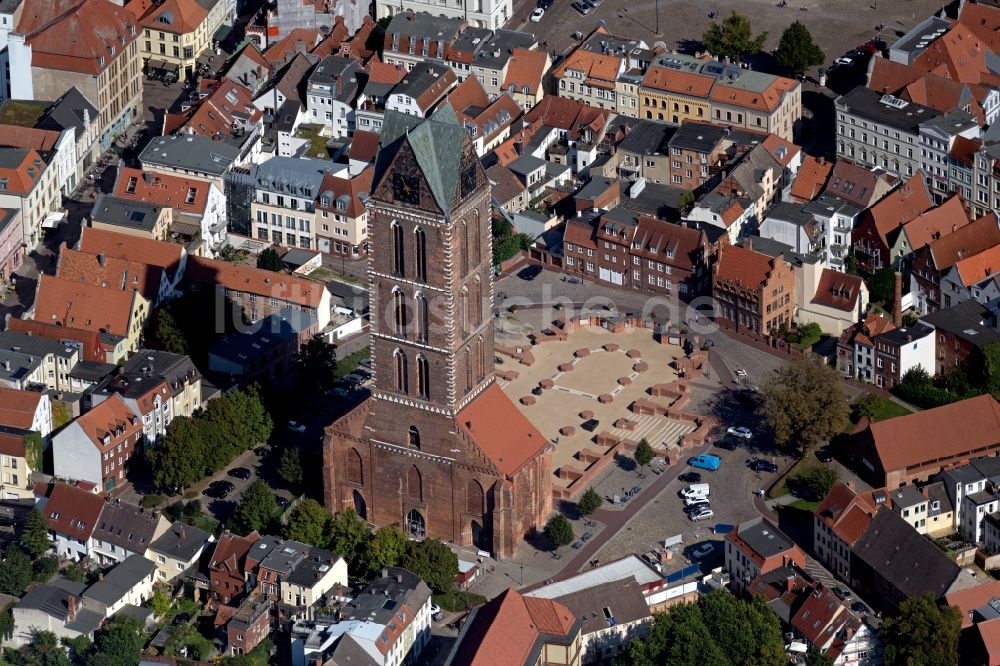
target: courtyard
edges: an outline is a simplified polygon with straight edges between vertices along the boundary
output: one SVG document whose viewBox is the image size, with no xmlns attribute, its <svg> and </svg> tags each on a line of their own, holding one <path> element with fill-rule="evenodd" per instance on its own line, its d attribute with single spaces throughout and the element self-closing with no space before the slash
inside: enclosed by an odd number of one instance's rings
<svg viewBox="0 0 1000 666">
<path fill-rule="evenodd" d="M 612 332 L 599 325 L 577 326 L 565 336 L 542 336 L 543 342 L 530 346 L 525 339 L 512 349 L 530 349 L 531 364 L 527 365 L 505 353 L 498 353 L 498 375 L 503 390 L 542 433 L 555 444 L 552 461 L 554 494 L 557 499 L 572 497 L 586 485 L 607 486 L 607 497 L 613 498 L 618 479 L 608 478 L 639 440 L 645 438 L 660 456 L 678 458 L 680 441 L 699 427 L 697 422 L 680 414 L 664 414 L 677 399 L 656 396 L 656 387 L 671 384 L 678 379 L 675 362 L 685 354 L 678 344 L 662 344 L 650 328 L 638 327 Z M 657 406 L 655 413 L 637 413 L 631 409 L 637 401 Z"/>
</svg>

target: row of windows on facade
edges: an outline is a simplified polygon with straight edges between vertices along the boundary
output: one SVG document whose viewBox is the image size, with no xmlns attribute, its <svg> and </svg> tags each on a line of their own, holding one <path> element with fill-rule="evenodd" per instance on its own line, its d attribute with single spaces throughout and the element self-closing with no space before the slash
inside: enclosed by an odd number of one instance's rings
<svg viewBox="0 0 1000 666">
<path fill-rule="evenodd" d="M 194 57 L 194 50 L 192 46 L 185 46 L 183 49 L 183 59 L 190 59 Z M 176 58 L 182 57 L 180 48 L 176 46 L 172 46 L 172 56 Z M 167 55 L 166 45 L 160 42 L 159 47 L 159 55 Z M 145 53 L 153 53 L 152 45 L 150 41 L 145 41 Z"/>
<path fill-rule="evenodd" d="M 475 342 L 475 352 L 468 346 L 464 353 L 466 376 L 466 384 L 465 393 L 471 391 L 473 387 L 485 379 L 487 362 L 486 357 L 486 348 L 481 337 Z M 399 394 L 410 395 L 410 381 L 409 360 L 407 352 L 397 347 L 393 352 L 393 383 L 392 390 Z M 427 400 L 431 399 L 430 369 L 428 359 L 421 353 L 417 353 L 415 358 L 416 374 L 416 389 L 413 395 L 421 400 Z"/>
<path fill-rule="evenodd" d="M 486 495 L 482 485 L 475 479 L 470 479 L 466 485 L 466 513 L 478 516 L 486 512 Z M 364 487 L 364 466 L 360 453 L 355 449 L 350 449 L 347 454 L 345 469 L 345 477 L 348 483 Z M 409 500 L 423 501 L 422 473 L 416 465 L 412 465 L 406 472 L 406 493 Z M 412 425 L 407 430 L 407 444 L 410 448 L 421 449 L 421 444 L 420 432 L 416 426 Z"/>
<path fill-rule="evenodd" d="M 480 225 L 477 219 L 470 225 L 463 220 L 457 224 L 457 231 L 460 241 L 457 245 L 458 255 L 456 262 L 462 271 L 462 275 L 467 275 L 473 266 L 477 265 L 481 262 Z M 392 273 L 399 277 L 407 277 L 405 231 L 400 224 L 393 222 L 391 226 L 392 244 Z M 424 283 L 427 279 L 427 245 L 426 234 L 422 228 L 418 226 L 413 230 L 414 258 L 414 278 Z"/>
<path fill-rule="evenodd" d="M 393 335 L 406 338 L 412 330 L 418 342 L 427 343 L 429 330 L 429 311 L 427 299 L 423 294 L 418 292 L 414 297 L 412 310 L 406 296 L 398 287 L 394 287 L 392 292 L 393 322 Z M 482 285 L 477 276 L 471 291 L 464 286 L 458 294 L 458 331 L 463 336 L 481 325 L 483 321 L 483 306 Z"/>
</svg>

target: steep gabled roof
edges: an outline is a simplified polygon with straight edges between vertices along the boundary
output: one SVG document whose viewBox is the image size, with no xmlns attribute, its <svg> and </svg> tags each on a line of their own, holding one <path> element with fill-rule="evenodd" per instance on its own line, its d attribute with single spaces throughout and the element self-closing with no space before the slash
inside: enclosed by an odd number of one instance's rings
<svg viewBox="0 0 1000 666">
<path fill-rule="evenodd" d="M 97 524 L 105 502 L 104 497 L 65 483 L 55 483 L 46 503 L 44 513 L 49 530 L 85 542 L 90 538 Z"/>
<path fill-rule="evenodd" d="M 31 47 L 31 63 L 33 67 L 70 71 L 96 75 L 104 71 L 136 39 L 139 32 L 135 19 L 130 12 L 108 0 L 24 0 L 16 32 L 26 34 L 25 42 Z"/>
<path fill-rule="evenodd" d="M 922 213 L 932 208 L 934 204 L 924 178 L 922 174 L 918 172 L 907 181 L 880 200 L 869 209 L 869 213 L 879 236 L 887 248 L 890 246 L 889 235 Z"/>
<path fill-rule="evenodd" d="M 950 233 L 942 234 L 940 238 L 928 244 L 928 249 L 934 262 L 935 268 L 939 271 L 944 271 L 959 262 L 968 259 L 1000 244 L 1000 227 L 995 213 L 990 213 L 972 222 L 960 226 Z M 976 279 L 985 277 L 981 275 Z"/>
<path fill-rule="evenodd" d="M 129 336 L 136 291 L 105 288 L 83 284 L 43 274 L 39 276 L 35 305 L 35 318 L 42 321 L 80 328 L 87 330 L 104 332 L 125 337 Z"/>
<path fill-rule="evenodd" d="M 510 400 L 498 385 L 493 383 L 470 403 L 455 417 L 460 429 L 500 471 L 508 476 L 512 476 L 528 462 L 541 454 L 549 444 L 547 440 Z"/>
</svg>

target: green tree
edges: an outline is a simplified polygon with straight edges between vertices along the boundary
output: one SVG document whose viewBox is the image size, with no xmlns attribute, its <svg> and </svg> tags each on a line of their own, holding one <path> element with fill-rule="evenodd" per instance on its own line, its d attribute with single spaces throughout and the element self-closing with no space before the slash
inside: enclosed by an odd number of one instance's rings
<svg viewBox="0 0 1000 666">
<path fill-rule="evenodd" d="M 699 604 L 680 604 L 671 607 L 668 612 L 655 614 L 646 639 L 633 639 L 625 650 L 616 660 L 616 666 L 659 666 L 666 664 L 681 666 L 732 666 L 704 622 Z"/>
<path fill-rule="evenodd" d="M 157 587 L 150 601 L 150 607 L 152 610 L 155 617 L 162 618 L 171 609 L 171 600 L 163 590 Z"/>
<path fill-rule="evenodd" d="M 358 515 L 352 507 L 344 511 L 333 514 L 330 524 L 330 549 L 339 554 L 352 566 L 356 566 L 363 551 L 368 541 L 371 537 L 371 533 L 367 525 Z"/>
<path fill-rule="evenodd" d="M 703 36 L 702 40 L 707 50 L 714 56 L 728 58 L 734 62 L 746 55 L 752 55 L 759 52 L 767 38 L 766 32 L 753 36 L 750 21 L 746 16 L 733 11 L 730 16 L 721 23 L 713 22 Z"/>
<path fill-rule="evenodd" d="M 772 664 L 776 666 L 787 664 L 779 619 L 767 605 L 759 599 L 748 602 L 742 601 L 727 591 L 716 590 L 705 596 L 700 602 L 704 622 L 711 635 L 726 638 L 716 641 L 732 664 Z"/>
<path fill-rule="evenodd" d="M 256 264 L 258 268 L 274 272 L 281 272 L 285 266 L 278 252 L 269 246 L 258 254 Z"/>
<path fill-rule="evenodd" d="M 836 370 L 828 365 L 817 363 L 809 357 L 801 357 L 781 369 L 762 389 L 763 398 L 761 410 L 772 430 L 777 444 L 805 452 L 818 442 L 829 438 L 841 431 L 848 422 L 850 409 L 844 387 Z"/>
<path fill-rule="evenodd" d="M 437 539 L 425 539 L 421 541 L 408 541 L 399 565 L 421 577 L 435 594 L 443 594 L 453 589 L 458 571 L 458 558 L 454 551 Z"/>
<path fill-rule="evenodd" d="M 14 596 L 20 597 L 33 579 L 32 563 L 30 558 L 18 545 L 10 545 L 3 551 L 2 564 L 0 568 L 0 592 Z"/>
<path fill-rule="evenodd" d="M 563 514 L 554 514 L 545 524 L 543 530 L 546 537 L 555 551 L 572 542 L 574 538 L 574 534 L 572 526 L 568 519 Z"/>
<path fill-rule="evenodd" d="M 834 666 L 834 659 L 815 647 L 811 645 L 806 653 L 804 662 L 805 666 Z"/>
<path fill-rule="evenodd" d="M 649 464 L 653 459 L 655 454 L 648 441 L 644 438 L 641 438 L 637 445 L 633 455 L 635 461 L 640 468 L 640 470 L 644 470 L 645 466 Z"/>
<path fill-rule="evenodd" d="M 309 391 L 323 390 L 333 387 L 337 381 L 337 362 L 335 346 L 328 343 L 318 334 L 311 338 L 294 353 L 292 358 L 293 366 L 297 373 L 296 381 L 299 387 Z"/>
<path fill-rule="evenodd" d="M 289 513 L 287 523 L 284 529 L 285 538 L 291 539 L 319 547 L 325 547 L 330 544 L 331 516 L 324 507 L 315 500 L 308 498 L 296 504 Z M 348 556 L 338 551 L 347 560 Z M 362 527 L 368 531 L 362 522 Z"/>
<path fill-rule="evenodd" d="M 93 648 L 93 643 L 87 635 L 81 635 L 70 639 L 62 638 L 61 642 L 69 651 L 71 662 L 76 665 L 87 664 Z"/>
<path fill-rule="evenodd" d="M 31 558 L 37 558 L 50 550 L 51 546 L 46 521 L 42 513 L 36 508 L 32 508 L 25 521 L 20 541 L 21 546 Z"/>
<path fill-rule="evenodd" d="M 145 342 L 149 347 L 182 355 L 187 355 L 191 352 L 188 343 L 188 338 L 178 322 L 172 309 L 168 307 L 161 307 L 153 311 L 152 319 Z"/>
<path fill-rule="evenodd" d="M 10 641 L 14 635 L 15 625 L 12 613 L 9 607 L 0 612 L 0 644 Z"/>
<path fill-rule="evenodd" d="M 995 342 L 974 347 L 973 355 L 969 362 L 970 374 L 970 380 L 977 386 L 1000 400 L 1000 343 Z"/>
<path fill-rule="evenodd" d="M 33 628 L 30 635 L 30 642 L 19 650 L 20 662 L 23 666 L 72 666 L 67 654 L 56 635 L 52 632 Z"/>
<path fill-rule="evenodd" d="M 41 582 L 48 582 L 59 569 L 59 561 L 55 555 L 44 555 L 37 558 L 32 561 L 32 577 L 34 581 Z"/>
<path fill-rule="evenodd" d="M 694 207 L 696 203 L 696 198 L 693 192 L 689 190 L 682 193 L 678 202 L 678 210 L 682 216 L 687 215 Z"/>
<path fill-rule="evenodd" d="M 141 622 L 137 619 L 116 614 L 96 635 L 93 650 L 90 655 L 87 666 L 113 666 L 139 663 L 146 637 Z"/>
<path fill-rule="evenodd" d="M 87 581 L 86 573 L 82 565 L 78 562 L 69 562 L 63 570 L 62 574 L 67 580 L 78 583 L 83 583 Z"/>
<path fill-rule="evenodd" d="M 37 432 L 29 432 L 23 438 L 25 450 L 25 457 L 28 468 L 33 471 L 42 472 L 43 470 L 44 442 L 42 436 Z"/>
<path fill-rule="evenodd" d="M 145 456 L 150 468 L 154 484 L 160 488 L 171 486 L 186 487 L 200 480 L 204 475 L 206 467 L 205 458 L 206 442 L 200 417 L 177 416 L 168 424 L 165 432 L 158 440 L 156 446 L 148 449 Z"/>
<path fill-rule="evenodd" d="M 271 522 L 274 517 L 277 507 L 274 494 L 263 480 L 257 479 L 242 490 L 241 498 L 232 519 L 232 529 L 236 532 L 244 535 L 254 531 L 264 530 Z"/>
<path fill-rule="evenodd" d="M 877 415 L 881 409 L 881 398 L 874 394 L 868 393 L 853 406 L 853 420 L 858 421 L 862 418 L 866 418 L 870 421 L 875 421 Z"/>
<path fill-rule="evenodd" d="M 406 551 L 408 540 L 405 534 L 395 525 L 386 525 L 379 528 L 368 542 L 366 547 L 362 554 L 362 563 L 369 579 L 378 575 L 384 567 L 395 566 L 399 563 Z"/>
<path fill-rule="evenodd" d="M 581 496 L 577 504 L 577 509 L 582 516 L 586 518 L 592 515 L 603 503 L 603 499 L 599 493 L 592 487 L 588 487 Z"/>
<path fill-rule="evenodd" d="M 279 475 L 291 488 L 297 488 L 303 481 L 304 475 L 303 471 L 301 449 L 294 447 L 286 447 L 283 451 L 279 461 L 278 470 Z"/>
<path fill-rule="evenodd" d="M 822 65 L 825 61 L 825 56 L 822 50 L 815 44 L 809 31 L 804 24 L 799 21 L 794 21 L 782 34 L 778 47 L 775 53 L 775 60 L 779 66 L 795 75 L 802 75 L 810 67 Z"/>
<path fill-rule="evenodd" d="M 958 662 L 958 644 L 962 623 L 961 613 L 957 607 L 936 605 L 933 595 L 929 593 L 922 596 L 909 598 L 900 605 L 899 612 L 883 621 L 880 632 L 884 647 L 884 663 L 888 666 L 907 666 L 917 664 L 924 666 L 952 666 Z"/>
<path fill-rule="evenodd" d="M 183 518 L 189 522 L 194 520 L 202 515 L 203 511 L 201 503 L 199 499 L 193 499 L 186 503 L 183 509 Z"/>
<path fill-rule="evenodd" d="M 812 465 L 798 472 L 793 480 L 793 485 L 797 492 L 817 501 L 825 497 L 839 478 L 839 474 L 835 468 L 824 465 Z"/>
<path fill-rule="evenodd" d="M 894 295 L 895 273 L 891 267 L 884 267 L 873 272 L 866 281 L 869 291 L 870 297 L 870 301 L 876 303 L 882 303 L 885 310 L 891 312 L 893 307 Z"/>
</svg>

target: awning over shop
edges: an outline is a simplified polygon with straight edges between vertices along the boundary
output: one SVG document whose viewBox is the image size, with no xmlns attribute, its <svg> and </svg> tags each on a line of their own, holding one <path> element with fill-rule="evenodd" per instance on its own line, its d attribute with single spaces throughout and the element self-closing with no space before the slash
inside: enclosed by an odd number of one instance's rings
<svg viewBox="0 0 1000 666">
<path fill-rule="evenodd" d="M 52 229 L 57 227 L 64 220 L 66 215 L 65 212 L 49 212 L 46 216 L 42 223 L 42 227 L 46 229 Z"/>
<path fill-rule="evenodd" d="M 152 71 L 159 70 L 163 68 L 164 62 L 163 60 L 152 60 L 152 59 L 147 62 L 148 71 Z"/>
<path fill-rule="evenodd" d="M 224 42 L 233 30 L 232 26 L 227 25 L 223 24 L 223 25 L 219 27 L 213 36 L 213 41 L 218 42 Z"/>
</svg>

